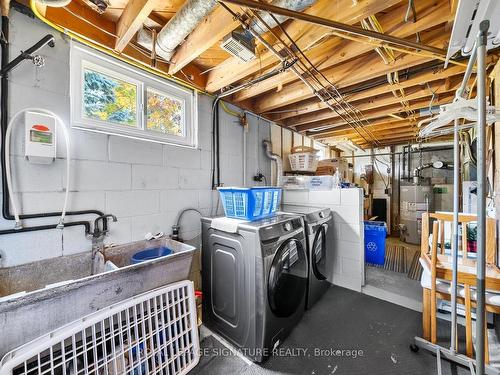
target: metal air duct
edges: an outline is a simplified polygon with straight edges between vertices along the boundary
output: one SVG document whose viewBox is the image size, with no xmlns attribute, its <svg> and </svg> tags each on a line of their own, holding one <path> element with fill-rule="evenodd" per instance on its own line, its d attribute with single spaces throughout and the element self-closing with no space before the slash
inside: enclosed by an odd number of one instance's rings
<svg viewBox="0 0 500 375">
<path fill-rule="evenodd" d="M 184 5 L 162 29 L 157 35 L 156 47 L 156 54 L 169 62 L 176 49 L 204 18 L 210 14 L 215 8 L 218 2 L 214 0 L 188 0 Z M 296 11 L 300 11 L 312 5 L 317 0 L 274 0 L 271 4 L 281 7 Z M 151 33 L 147 30 L 143 28 L 137 33 L 137 43 L 150 50 L 153 50 L 153 42 Z M 268 25 L 272 27 L 277 25 L 267 12 L 260 12 L 259 14 Z M 264 33 L 268 29 L 258 21 L 254 21 L 252 28 L 259 33 Z M 279 22 L 283 22 L 289 18 L 282 16 L 276 16 Z M 42 0 L 46 2 L 51 0 Z"/>
<path fill-rule="evenodd" d="M 290 10 L 297 11 L 301 11 L 307 8 L 316 2 L 316 0 L 273 0 L 271 4 L 278 7 L 283 8 Z M 270 28 L 274 28 L 277 24 L 271 15 L 267 12 L 260 11 L 259 15 L 264 23 L 268 25 Z M 259 20 L 254 20 L 251 26 L 254 30 L 261 34 L 268 31 L 267 27 Z M 280 24 L 286 21 L 288 17 L 280 15 L 275 15 L 274 17 Z"/>
<path fill-rule="evenodd" d="M 188 0 L 174 16 L 162 29 L 157 35 L 157 43 L 156 54 L 169 62 L 173 55 L 176 47 L 181 44 L 184 40 L 206 16 L 210 14 L 214 9 L 218 2 L 214 0 Z M 150 33 L 146 29 L 141 29 L 138 34 L 137 38 L 137 42 L 148 49 L 152 50 L 152 38 Z"/>
</svg>

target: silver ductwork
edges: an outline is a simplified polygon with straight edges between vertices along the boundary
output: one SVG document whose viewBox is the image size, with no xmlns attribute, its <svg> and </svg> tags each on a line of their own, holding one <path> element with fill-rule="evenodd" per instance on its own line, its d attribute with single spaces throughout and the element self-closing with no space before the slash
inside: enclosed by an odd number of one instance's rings
<svg viewBox="0 0 500 375">
<path fill-rule="evenodd" d="M 218 3 L 216 0 L 188 0 L 178 12 L 174 16 L 162 29 L 157 35 L 156 47 L 156 54 L 165 60 L 170 61 L 176 49 L 204 18 L 212 12 Z M 301 11 L 315 3 L 317 0 L 275 0 L 270 3 L 276 6 L 296 11 Z M 137 33 L 137 43 L 150 50 L 153 50 L 153 42 L 151 33 L 147 30 L 143 28 Z M 263 19 L 265 23 L 271 27 L 275 27 L 277 24 L 269 14 L 265 12 L 260 12 L 259 16 Z M 256 19 L 252 25 L 256 32 L 262 33 L 267 32 L 267 27 L 263 25 Z M 281 24 L 288 18 L 283 16 L 274 16 Z M 69 1 L 67 0 L 41 0 L 46 2 L 59 1 Z"/>
<path fill-rule="evenodd" d="M 157 35 L 157 43 L 156 54 L 169 62 L 174 53 L 176 47 L 181 44 L 184 40 L 206 16 L 212 12 L 218 3 L 216 0 L 188 0 L 174 16 L 162 29 Z M 140 29 L 137 38 L 137 42 L 152 51 L 152 38 L 150 33 L 144 29 Z"/>
<path fill-rule="evenodd" d="M 294 11 L 301 11 L 307 8 L 316 2 L 316 0 L 275 0 L 271 2 L 272 5 Z M 263 22 L 271 28 L 273 28 L 278 25 L 273 18 L 269 13 L 263 11 L 258 13 Z M 252 28 L 260 34 L 267 32 L 268 28 L 259 20 L 255 20 L 252 24 Z M 286 21 L 289 18 L 284 16 L 278 15 L 273 16 L 280 24 Z"/>
<path fill-rule="evenodd" d="M 37 3 L 50 7 L 64 7 L 68 5 L 73 0 L 37 0 Z"/>
<path fill-rule="evenodd" d="M 268 157 L 276 162 L 277 170 L 277 177 L 276 186 L 280 187 L 281 185 L 282 187 L 283 168 L 283 164 L 282 159 L 279 155 L 272 153 L 272 144 L 270 141 L 264 140 L 263 145 L 265 149 L 266 155 Z"/>
</svg>

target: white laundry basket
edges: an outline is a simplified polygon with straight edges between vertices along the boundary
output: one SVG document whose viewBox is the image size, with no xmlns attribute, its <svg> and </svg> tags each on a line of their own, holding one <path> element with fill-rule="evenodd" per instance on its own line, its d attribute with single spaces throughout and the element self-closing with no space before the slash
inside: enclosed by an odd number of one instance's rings
<svg viewBox="0 0 500 375">
<path fill-rule="evenodd" d="M 131 298 L 98 311 L 40 337 L 6 354 L 0 363 L 0 375 L 23 374 L 78 374 L 91 375 L 106 374 L 110 375 L 127 374 L 161 374 L 182 375 L 188 373 L 199 362 L 199 344 L 194 289 L 192 281 L 181 281 Z"/>
<path fill-rule="evenodd" d="M 315 172 L 318 166 L 319 156 L 317 155 L 318 151 L 313 148 L 306 146 L 297 146 L 292 148 L 289 158 L 290 164 L 292 171 Z"/>
</svg>

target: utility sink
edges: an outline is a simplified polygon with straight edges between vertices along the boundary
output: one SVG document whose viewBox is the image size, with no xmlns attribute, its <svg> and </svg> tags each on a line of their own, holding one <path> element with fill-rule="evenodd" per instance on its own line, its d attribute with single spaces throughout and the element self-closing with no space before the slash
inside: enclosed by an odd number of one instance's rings
<svg viewBox="0 0 500 375">
<path fill-rule="evenodd" d="M 0 268 L 0 301 L 4 297 L 23 292 L 30 292 L 45 288 L 50 288 L 87 277 L 92 276 L 92 259 L 90 251 L 84 253 L 60 257 L 38 261 L 18 266 Z M 173 254 L 191 250 L 191 246 L 165 238 L 161 238 L 153 241 L 139 241 L 128 244 L 105 248 L 103 252 L 105 262 L 109 260 L 119 268 L 130 266 L 130 259 L 136 252 L 160 246 L 164 246 L 173 250 Z M 105 272 L 104 264 L 100 267 L 94 267 L 96 274 Z"/>
<path fill-rule="evenodd" d="M 188 279 L 196 247 L 192 246 L 163 237 L 152 241 L 140 241 L 107 248 L 103 251 L 104 262 L 109 261 L 116 265 L 111 271 L 105 271 L 103 267 L 92 267 L 93 262 L 90 252 L 44 260 L 14 267 L 0 268 L 0 331 L 2 335 L 0 342 L 0 358 L 9 351 L 52 330 L 98 310 L 131 297 L 163 286 L 175 282 Z M 131 265 L 130 258 L 139 251 L 163 246 L 173 250 L 171 255 Z M 92 269 L 100 269 L 99 273 L 92 275 Z"/>
</svg>

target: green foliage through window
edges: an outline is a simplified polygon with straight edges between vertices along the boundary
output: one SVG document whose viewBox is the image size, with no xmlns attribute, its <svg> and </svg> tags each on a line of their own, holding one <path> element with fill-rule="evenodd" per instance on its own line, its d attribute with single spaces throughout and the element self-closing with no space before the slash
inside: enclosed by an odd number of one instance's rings
<svg viewBox="0 0 500 375">
<path fill-rule="evenodd" d="M 84 74 L 83 102 L 84 116 L 88 118 L 116 123 L 121 125 L 136 126 L 137 122 L 137 86 L 91 70 L 85 69 Z"/>
<path fill-rule="evenodd" d="M 147 129 L 160 132 L 164 134 L 168 134 L 182 136 L 184 132 L 182 119 L 183 107 L 183 102 L 173 97 L 149 88 L 147 90 Z"/>
</svg>

